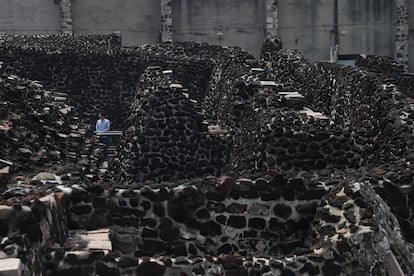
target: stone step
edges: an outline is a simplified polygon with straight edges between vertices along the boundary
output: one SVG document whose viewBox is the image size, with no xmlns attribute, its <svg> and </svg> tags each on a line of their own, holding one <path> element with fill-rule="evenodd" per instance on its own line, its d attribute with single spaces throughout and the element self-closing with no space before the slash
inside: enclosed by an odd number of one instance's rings
<svg viewBox="0 0 414 276">
<path fill-rule="evenodd" d="M 18 258 L 8 258 L 4 259 L 0 259 L 0 275 L 3 276 L 18 276 L 23 275 L 22 270 L 22 263 L 20 259 Z"/>
<path fill-rule="evenodd" d="M 70 246 L 74 250 L 82 252 L 83 251 L 91 251 L 100 250 L 108 252 L 112 250 L 112 246 L 111 242 L 109 238 L 109 229 L 99 229 L 91 231 L 81 230 L 71 230 L 66 245 Z"/>
</svg>

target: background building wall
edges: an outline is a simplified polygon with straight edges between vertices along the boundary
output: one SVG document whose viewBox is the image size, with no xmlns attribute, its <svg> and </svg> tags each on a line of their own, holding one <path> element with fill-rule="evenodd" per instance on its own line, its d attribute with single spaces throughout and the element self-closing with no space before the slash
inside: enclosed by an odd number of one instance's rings
<svg viewBox="0 0 414 276">
<path fill-rule="evenodd" d="M 342 0 L 338 2 L 338 12 L 339 54 L 356 54 L 363 53 L 381 55 L 393 55 L 393 4 L 392 0 Z M 279 33 L 285 48 L 290 48 L 299 50 L 311 61 L 329 59 L 329 50 L 331 45 L 334 45 L 335 39 L 334 17 L 335 11 L 334 0 L 292 0 L 290 1 L 279 1 Z"/>
<path fill-rule="evenodd" d="M 266 4 L 271 0 L 164 0 L 172 12 L 172 40 L 181 41 L 192 40 L 227 46 L 239 46 L 246 49 L 257 57 L 266 34 Z M 121 33 L 122 43 L 126 46 L 161 42 L 161 0 L 85 0 L 79 1 L 67 0 L 72 2 L 71 12 L 73 32 L 85 34 L 107 34 L 117 31 Z M 361 53 L 394 56 L 393 0 L 338 0 L 338 11 L 339 54 L 354 54 Z M 334 0 L 276 0 L 271 3 L 277 3 L 277 11 L 278 33 L 282 39 L 284 48 L 296 49 L 300 51 L 311 61 L 329 59 L 329 48 L 335 43 L 334 13 Z M 58 33 L 62 31 L 62 13 L 59 0 L 0 0 L 0 33 L 19 34 Z M 408 0 L 409 22 L 409 70 L 414 73 L 414 1 Z"/>
<path fill-rule="evenodd" d="M 112 33 L 116 31 L 120 31 L 123 46 L 137 45 L 149 43 L 156 43 L 160 42 L 161 20 L 160 2 L 155 0 L 83 0 L 81 1 L 73 1 L 72 6 L 73 28 L 73 33 L 90 34 L 105 34 Z"/>
<path fill-rule="evenodd" d="M 172 0 L 172 19 L 173 41 L 186 41 L 190 40 L 203 42 L 207 42 L 211 44 L 229 46 L 239 46 L 246 49 L 257 57 L 259 54 L 262 43 L 265 37 L 266 15 L 266 0 Z"/>
<path fill-rule="evenodd" d="M 279 36 L 281 37 L 284 49 L 296 49 L 303 53 L 305 57 L 312 61 L 317 60 L 328 60 L 330 45 L 334 44 L 333 27 L 333 0 L 292 0 L 288 1 L 278 1 L 278 12 Z"/>
<path fill-rule="evenodd" d="M 58 1 L 50 0 L 0 0 L 0 33 L 11 34 L 34 34 L 47 33 L 51 34 L 60 32 L 60 6 Z"/>
<path fill-rule="evenodd" d="M 340 54 L 369 54 L 394 56 L 394 36 L 393 13 L 393 0 L 340 0 L 338 8 L 339 28 Z"/>
<path fill-rule="evenodd" d="M 414 72 L 414 1 L 408 1 L 409 24 L 409 70 L 410 72 Z"/>
</svg>

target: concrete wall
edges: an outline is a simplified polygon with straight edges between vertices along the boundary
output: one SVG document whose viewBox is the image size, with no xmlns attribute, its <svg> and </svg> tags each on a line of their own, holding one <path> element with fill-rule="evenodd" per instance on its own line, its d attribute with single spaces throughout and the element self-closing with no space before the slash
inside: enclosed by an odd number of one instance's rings
<svg viewBox="0 0 414 276">
<path fill-rule="evenodd" d="M 103 0 L 83 0 L 81 1 L 73 1 L 72 7 L 73 25 L 73 32 L 85 34 L 105 34 L 112 33 L 116 31 L 120 31 L 122 39 L 123 46 L 138 45 L 148 43 L 158 43 L 160 40 L 160 28 L 161 24 L 160 11 L 160 2 L 153 0 L 105 0 L 103 5 Z"/>
<path fill-rule="evenodd" d="M 257 57 L 259 53 L 265 34 L 266 5 L 265 0 L 181 0 L 172 0 L 173 40 L 178 41 L 186 41 L 190 40 L 202 42 L 208 42 L 212 44 L 230 46 L 239 46 L 246 49 Z M 222 29 L 222 37 L 218 36 L 220 26 Z"/>
<path fill-rule="evenodd" d="M 339 21 L 340 45 L 339 54 L 357 54 L 361 53 L 390 56 L 394 56 L 394 37 L 393 14 L 393 0 L 347 0 L 345 1 L 339 1 L 338 11 Z"/>
<path fill-rule="evenodd" d="M 410 72 L 414 72 L 414 1 L 408 1 L 409 22 L 409 70 Z"/>
<path fill-rule="evenodd" d="M 393 32 L 392 17 L 393 7 L 392 0 L 343 0 L 338 2 L 339 47 L 339 54 L 349 54 L 362 53 L 382 55 L 393 55 Z M 282 39 L 284 48 L 290 48 L 299 50 L 311 61 L 329 59 L 329 46 L 334 44 L 334 1 L 330 0 L 292 0 L 290 1 L 279 1 L 279 32 Z"/>
<path fill-rule="evenodd" d="M 331 43 L 333 44 L 334 38 L 332 33 L 333 27 L 333 0 L 292 0 L 290 1 L 279 1 L 278 11 L 279 15 L 279 34 L 282 40 L 283 48 L 288 49 L 296 49 L 300 51 L 311 61 L 318 60 L 325 60 L 329 59 L 329 50 Z"/>
<path fill-rule="evenodd" d="M 13 34 L 28 34 L 51 33 L 56 33 L 60 32 L 60 7 L 58 1 L 50 0 L 0 0 L 0 33 Z"/>
</svg>

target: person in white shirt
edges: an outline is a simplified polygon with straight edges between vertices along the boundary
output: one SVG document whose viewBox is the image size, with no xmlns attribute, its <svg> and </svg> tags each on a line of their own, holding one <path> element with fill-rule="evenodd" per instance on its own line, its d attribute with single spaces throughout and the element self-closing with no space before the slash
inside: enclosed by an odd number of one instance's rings
<svg viewBox="0 0 414 276">
<path fill-rule="evenodd" d="M 99 118 L 96 123 L 96 133 L 104 133 L 109 131 L 110 129 L 110 121 L 107 119 L 105 117 L 103 113 L 99 113 L 98 118 L 99 116 Z M 107 154 L 107 150 L 109 146 L 109 137 L 104 135 L 101 135 L 100 138 L 101 138 L 101 142 L 105 144 L 105 155 Z"/>
</svg>

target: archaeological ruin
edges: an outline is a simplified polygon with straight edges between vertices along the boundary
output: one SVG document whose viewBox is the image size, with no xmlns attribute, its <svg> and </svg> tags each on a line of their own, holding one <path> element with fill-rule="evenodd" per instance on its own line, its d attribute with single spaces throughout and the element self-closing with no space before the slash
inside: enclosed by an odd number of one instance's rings
<svg viewBox="0 0 414 276">
<path fill-rule="evenodd" d="M 15 36 L 1 35 L 0 40 L 0 63 L 13 69 L 12 75 L 1 75 L 0 84 L 0 275 L 48 275 L 52 276 L 91 275 L 332 275 L 414 275 L 414 76 L 404 72 L 404 67 L 391 58 L 376 56 L 361 57 L 354 68 L 326 62 L 309 63 L 298 51 L 283 49 L 280 39 L 265 40 L 259 60 L 239 47 L 224 47 L 192 42 L 165 42 L 161 44 L 123 48 L 117 35 L 61 35 Z M 104 112 L 111 123 L 111 129 L 121 135 L 113 135 L 108 150 L 94 131 L 98 112 Z"/>
</svg>

